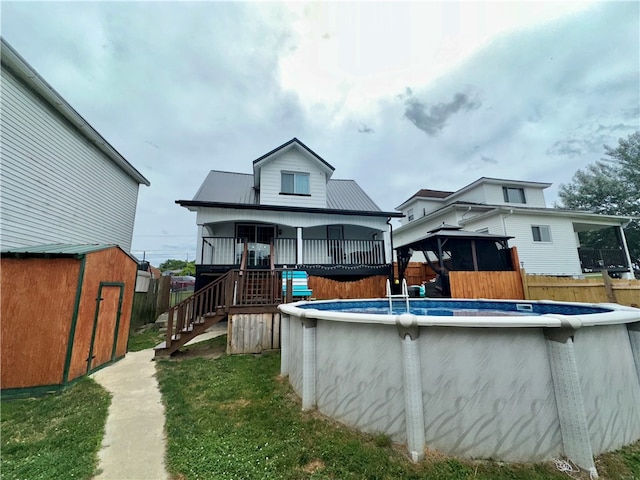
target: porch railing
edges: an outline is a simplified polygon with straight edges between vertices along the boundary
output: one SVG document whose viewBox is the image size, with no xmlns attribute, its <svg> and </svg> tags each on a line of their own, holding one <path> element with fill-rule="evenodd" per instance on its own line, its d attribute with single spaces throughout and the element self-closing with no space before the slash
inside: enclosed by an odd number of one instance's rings
<svg viewBox="0 0 640 480">
<path fill-rule="evenodd" d="M 385 263 L 384 250 L 384 242 L 381 240 L 338 240 L 316 239 L 305 239 L 303 242 L 303 264 L 359 265 L 379 265 Z"/>
<path fill-rule="evenodd" d="M 244 240 L 240 238 L 228 237 L 204 237 L 202 247 L 202 265 L 239 265 L 241 260 L 242 254 L 244 250 Z"/>
<path fill-rule="evenodd" d="M 628 270 L 628 266 L 623 249 L 605 249 L 579 248 L 578 250 L 582 271 L 587 272 L 605 270 L 615 271 Z"/>
<path fill-rule="evenodd" d="M 380 265 L 385 263 L 384 240 L 354 240 L 302 239 L 302 263 L 309 265 Z M 202 247 L 202 265 L 240 265 L 241 260 L 246 240 L 232 237 L 204 237 Z M 293 238 L 274 238 L 270 252 L 274 258 L 265 257 L 264 262 L 257 260 L 257 252 L 253 254 L 256 258 L 251 257 L 251 247 L 249 253 L 249 266 L 267 266 L 271 263 L 278 265 L 297 265 L 297 240 Z"/>
<path fill-rule="evenodd" d="M 276 238 L 273 240 L 274 250 L 274 264 L 281 265 L 295 265 L 297 262 L 297 240 L 294 238 Z"/>
</svg>

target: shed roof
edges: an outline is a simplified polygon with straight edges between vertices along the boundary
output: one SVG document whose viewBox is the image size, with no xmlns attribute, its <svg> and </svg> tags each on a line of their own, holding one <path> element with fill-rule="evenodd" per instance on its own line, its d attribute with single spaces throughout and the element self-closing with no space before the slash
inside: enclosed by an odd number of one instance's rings
<svg viewBox="0 0 640 480">
<path fill-rule="evenodd" d="M 11 257 L 15 258 L 32 257 L 82 257 L 90 253 L 96 252 L 113 248 L 118 248 L 137 263 L 137 259 L 132 255 L 128 253 L 116 244 L 43 244 L 11 249 L 0 252 L 1 257 Z"/>
</svg>

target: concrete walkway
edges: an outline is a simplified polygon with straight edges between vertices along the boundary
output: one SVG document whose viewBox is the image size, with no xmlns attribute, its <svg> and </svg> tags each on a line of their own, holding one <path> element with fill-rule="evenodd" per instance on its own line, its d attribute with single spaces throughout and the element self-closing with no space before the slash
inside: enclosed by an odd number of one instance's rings
<svg viewBox="0 0 640 480">
<path fill-rule="evenodd" d="M 154 353 L 152 349 L 128 353 L 126 357 L 115 364 L 96 372 L 92 377 L 112 394 L 112 400 L 108 413 L 102 447 L 99 453 L 99 475 L 93 478 L 97 480 L 167 480 L 168 475 L 165 469 L 164 460 L 166 445 L 164 430 L 164 408 L 155 375 Z"/>
<path fill-rule="evenodd" d="M 109 407 L 102 447 L 99 453 L 99 474 L 93 480 L 165 480 L 169 478 L 165 468 L 164 459 L 166 448 L 166 442 L 164 429 L 165 412 L 157 382 L 153 348 L 137 352 L 130 352 L 120 361 L 93 374 L 92 378 L 112 394 L 112 400 Z M 187 345 L 203 341 L 226 334 L 227 323 L 216 325 L 203 334 L 190 341 Z"/>
</svg>

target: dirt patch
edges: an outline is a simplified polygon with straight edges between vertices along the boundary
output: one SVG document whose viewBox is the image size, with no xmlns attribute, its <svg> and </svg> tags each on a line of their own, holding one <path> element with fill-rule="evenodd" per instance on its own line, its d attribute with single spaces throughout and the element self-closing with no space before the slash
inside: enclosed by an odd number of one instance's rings
<svg viewBox="0 0 640 480">
<path fill-rule="evenodd" d="M 241 398 L 228 402 L 223 403 L 225 404 L 221 404 L 219 408 L 222 410 L 237 410 L 241 408 L 243 408 L 250 404 L 250 401 L 246 399 Z"/>
<path fill-rule="evenodd" d="M 217 359 L 226 354 L 226 345 L 201 345 L 196 344 L 187 348 L 187 349 L 176 352 L 171 356 L 171 359 L 176 360 L 181 360 L 195 358 Z"/>
<path fill-rule="evenodd" d="M 314 459 L 303 467 L 302 469 L 305 473 L 309 474 L 313 474 L 314 473 L 325 468 L 325 464 L 319 459 Z"/>
</svg>

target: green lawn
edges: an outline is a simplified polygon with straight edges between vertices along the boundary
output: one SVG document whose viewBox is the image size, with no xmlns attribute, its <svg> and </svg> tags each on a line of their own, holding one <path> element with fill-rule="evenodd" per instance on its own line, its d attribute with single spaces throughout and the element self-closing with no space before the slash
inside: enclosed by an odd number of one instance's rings
<svg viewBox="0 0 640 480">
<path fill-rule="evenodd" d="M 132 352 L 153 348 L 165 340 L 166 332 L 160 332 L 157 330 L 148 330 L 143 332 L 135 331 L 130 332 L 128 342 L 127 351 Z"/>
<path fill-rule="evenodd" d="M 417 465 L 410 463 L 399 446 L 393 445 L 386 435 L 363 435 L 324 417 L 316 412 L 301 413 L 299 400 L 286 383 L 278 379 L 280 358 L 279 353 L 259 356 L 223 356 L 217 359 L 184 358 L 179 361 L 159 361 L 158 376 L 167 412 L 168 453 L 167 462 L 170 473 L 181 479 L 300 479 L 304 478 L 353 479 L 566 479 L 567 475 L 556 470 L 552 464 L 523 465 L 509 465 L 493 462 L 465 462 L 452 458 L 434 455 Z M 616 472 L 612 478 L 640 479 L 640 442 L 620 453 L 610 455 L 609 464 L 599 459 L 598 465 L 602 477 L 609 471 Z M 223 336 L 218 342 L 223 345 Z"/>
<path fill-rule="evenodd" d="M 98 460 L 97 454 L 101 446 L 110 398 L 110 394 L 91 379 L 83 378 L 68 390 L 59 395 L 50 395 L 39 398 L 1 401 L 1 439 L 0 462 L 2 479 L 44 480 L 59 479 L 89 479 L 94 475 Z"/>
</svg>

